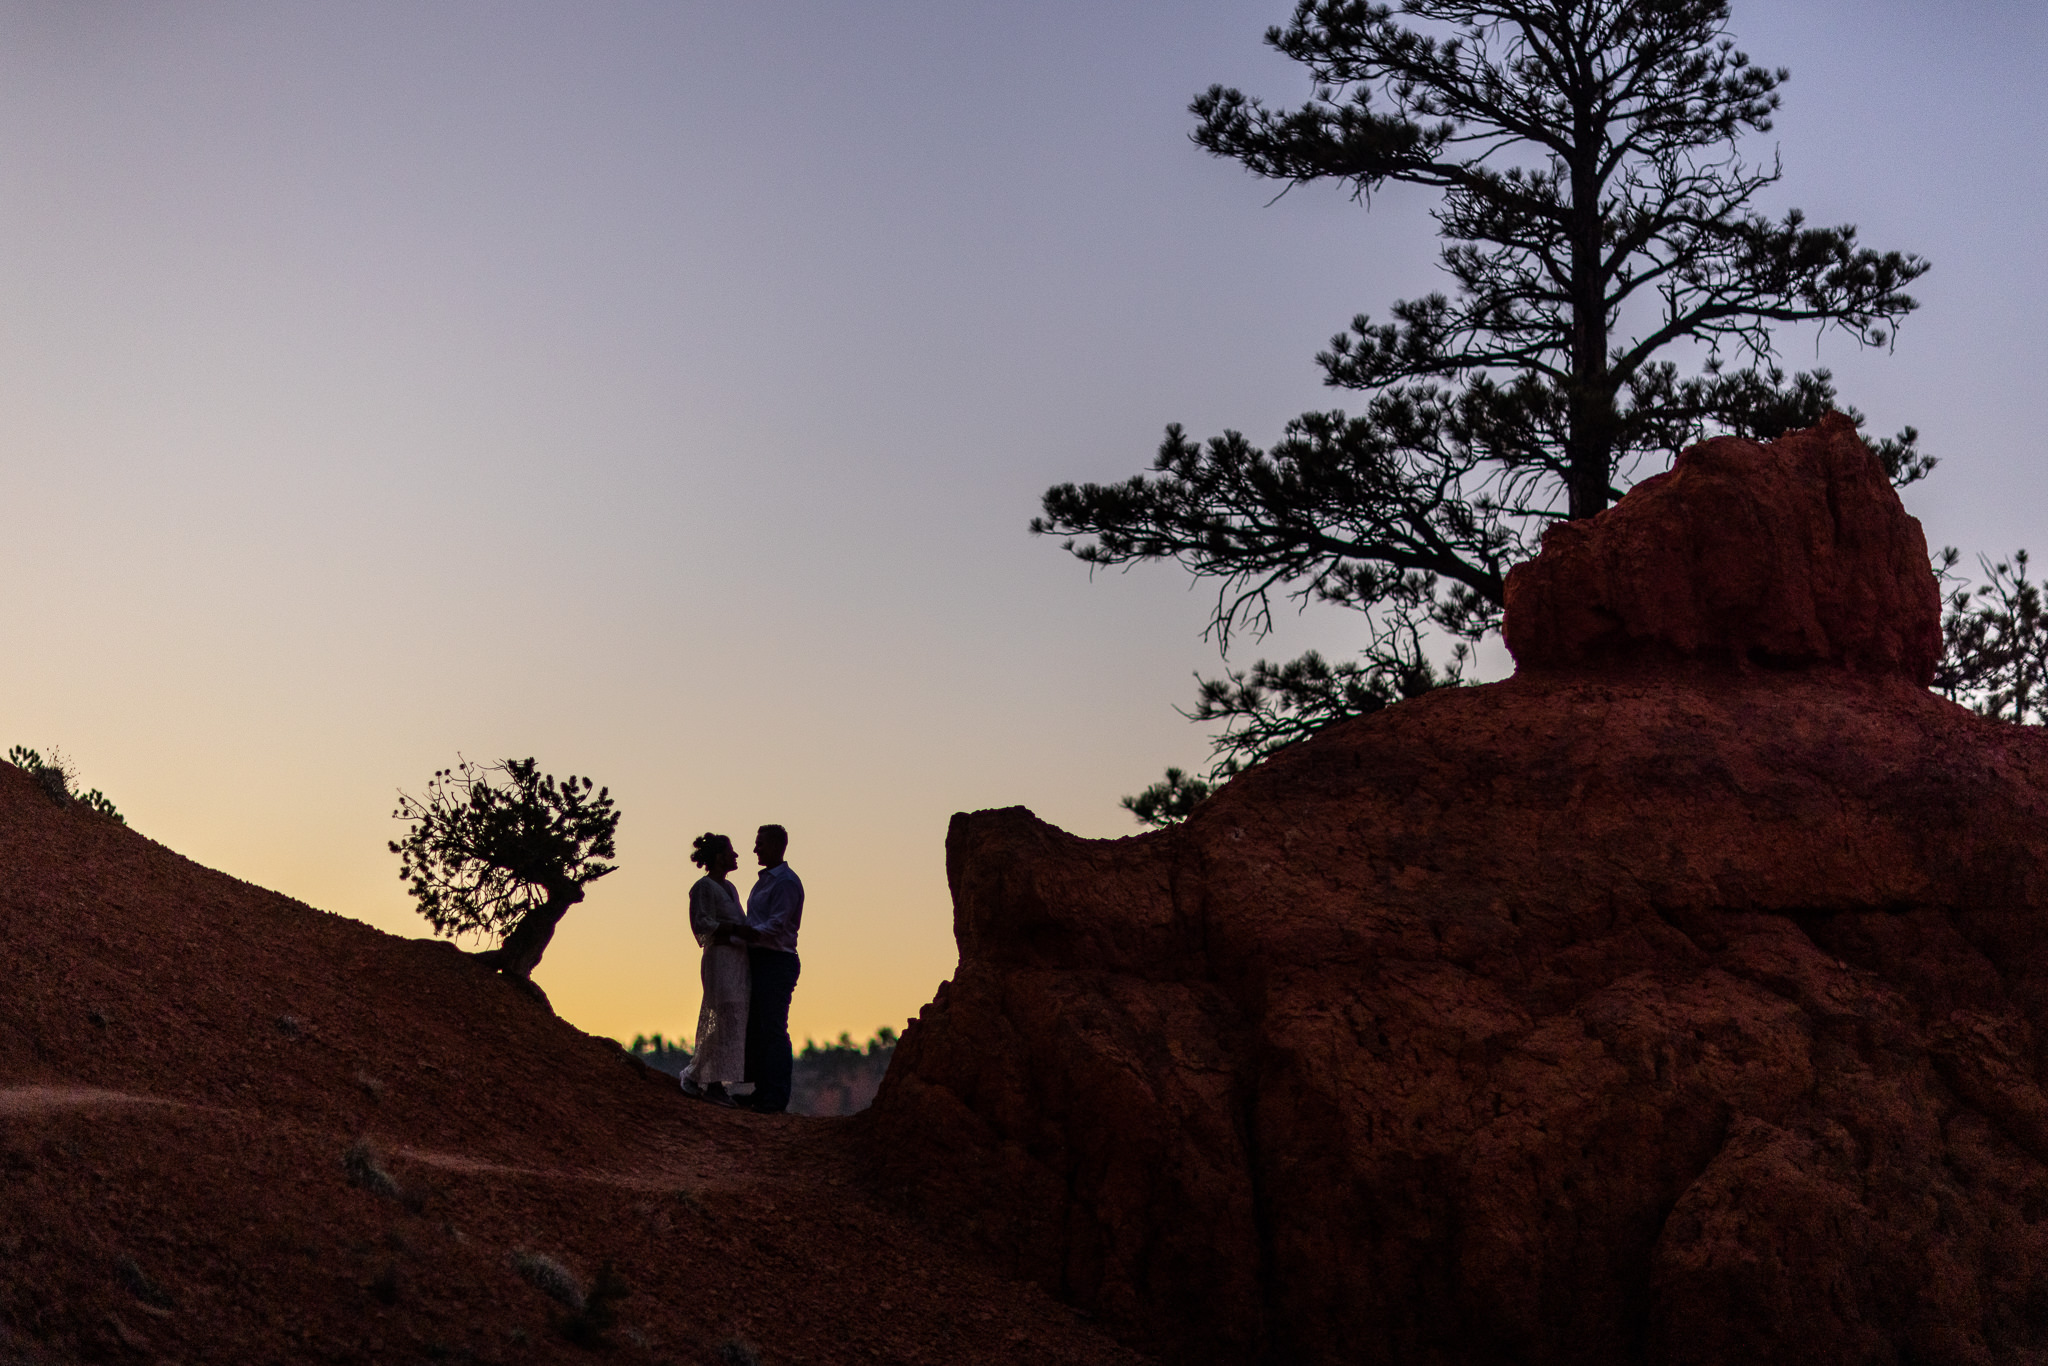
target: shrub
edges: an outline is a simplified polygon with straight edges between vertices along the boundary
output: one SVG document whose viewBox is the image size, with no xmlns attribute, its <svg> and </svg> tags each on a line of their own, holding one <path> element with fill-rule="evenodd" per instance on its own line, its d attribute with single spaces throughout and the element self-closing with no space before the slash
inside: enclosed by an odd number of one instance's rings
<svg viewBox="0 0 2048 1366">
<path fill-rule="evenodd" d="M 559 1262 L 547 1255 L 516 1249 L 511 1256 L 511 1263 L 515 1271 L 531 1285 L 575 1313 L 581 1313 L 587 1304 L 585 1292 L 573 1274 Z"/>
<path fill-rule="evenodd" d="M 366 1139 L 359 1139 L 345 1153 L 343 1159 L 344 1172 L 351 1185 L 402 1203 L 405 1195 L 398 1184 L 383 1167 L 375 1151 Z"/>
<path fill-rule="evenodd" d="M 571 1341 L 584 1346 L 606 1346 L 608 1332 L 617 1325 L 616 1303 L 632 1293 L 612 1262 L 606 1261 L 601 1267 L 589 1291 L 585 1296 L 583 1307 L 564 1318 L 559 1326 L 562 1333 Z"/>
<path fill-rule="evenodd" d="M 461 759 L 455 769 L 436 771 L 420 799 L 401 792 L 394 817 L 409 824 L 405 838 L 388 845 L 401 859 L 400 877 L 437 934 L 454 936 L 471 933 L 502 937 L 500 943 L 481 957 L 538 996 L 530 980 L 562 916 L 585 896 L 585 885 L 611 873 L 618 813 L 608 791 L 573 775 L 561 782 L 539 772 L 532 757 L 482 767 Z"/>
<path fill-rule="evenodd" d="M 17 745 L 8 750 L 8 761 L 28 773 L 57 806 L 67 807 L 75 803 L 125 826 L 125 821 L 111 801 L 96 787 L 81 795 L 77 793 L 78 780 L 75 771 L 54 747 L 48 761 L 36 750 Z"/>
<path fill-rule="evenodd" d="M 150 1280 L 132 1257 L 123 1256 L 116 1265 L 116 1277 L 124 1289 L 140 1302 L 155 1309 L 168 1310 L 173 1308 L 173 1302 L 166 1292 Z"/>
</svg>

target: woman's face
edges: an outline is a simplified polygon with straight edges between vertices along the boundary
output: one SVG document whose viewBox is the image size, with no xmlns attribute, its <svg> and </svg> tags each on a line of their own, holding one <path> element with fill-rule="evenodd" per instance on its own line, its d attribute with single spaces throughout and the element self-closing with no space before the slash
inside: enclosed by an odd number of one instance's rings
<svg viewBox="0 0 2048 1366">
<path fill-rule="evenodd" d="M 734 871 L 738 865 L 737 854 L 729 849 L 722 849 L 715 855 L 714 864 L 714 871 L 717 876 L 723 877 Z"/>
</svg>

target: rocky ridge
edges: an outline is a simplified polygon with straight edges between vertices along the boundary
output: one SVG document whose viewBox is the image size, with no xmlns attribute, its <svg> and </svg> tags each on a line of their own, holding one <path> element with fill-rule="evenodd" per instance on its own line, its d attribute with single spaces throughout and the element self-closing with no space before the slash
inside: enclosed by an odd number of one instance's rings
<svg viewBox="0 0 2048 1366">
<path fill-rule="evenodd" d="M 1983 720 L 1924 690 L 1940 637 L 1924 539 L 1847 420 L 1773 442 L 1709 441 L 1596 519 L 1558 529 L 1510 582 L 1506 632 L 1519 672 L 1498 685 L 1442 691 L 1325 732 L 1240 775 L 1177 829 L 1118 841 L 1081 841 L 1016 808 L 955 816 L 947 847 L 961 965 L 905 1036 L 864 1131 L 878 1164 L 914 1182 L 914 1206 L 1168 1359 L 1193 1362 L 2005 1362 L 2048 1355 L 2048 1114 L 2040 1033 L 2048 982 L 2048 734 Z"/>
</svg>

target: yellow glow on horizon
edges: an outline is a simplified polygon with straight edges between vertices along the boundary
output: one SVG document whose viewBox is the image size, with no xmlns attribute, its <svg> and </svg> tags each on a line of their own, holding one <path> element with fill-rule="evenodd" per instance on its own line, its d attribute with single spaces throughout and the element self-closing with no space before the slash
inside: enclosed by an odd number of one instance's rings
<svg viewBox="0 0 2048 1366">
<path fill-rule="evenodd" d="M 619 799 L 619 868 L 566 917 L 537 976 L 562 1016 L 595 1034 L 691 1036 L 698 960 L 684 921 L 691 837 L 785 823 L 807 894 L 795 1042 L 902 1026 L 956 967 L 943 842 L 953 812 L 1016 804 L 1091 838 L 1137 834 L 1116 797 L 1206 758 L 1206 735 L 1177 714 L 1203 676 L 1316 650 L 1343 659 L 1370 637 L 1358 614 L 1313 606 L 1222 658 L 1202 633 L 1218 587 L 1169 564 L 1095 575 L 1026 525 L 1056 482 L 1122 480 L 1145 468 L 1168 422 L 1271 444 L 1296 414 L 1333 405 L 1312 355 L 1343 318 L 1445 287 L 1430 196 L 1268 195 L 1187 143 L 1187 95 L 1214 79 L 1296 78 L 1237 5 L 1038 7 L 263 5 L 26 5 L 0 9 L 0 281 L 1 745 L 60 746 L 142 833 L 197 862 L 408 938 L 428 933 L 395 877 L 393 798 L 453 761 L 534 756 L 547 773 L 591 775 Z M 1906 497 L 1934 543 L 2009 553 L 2048 526 L 2048 482 L 2033 476 L 2029 329 L 2048 303 L 2032 240 L 2044 197 L 2030 122 L 2044 45 L 1990 8 L 1854 28 L 1783 5 L 1741 19 L 1798 71 L 1799 202 L 1939 261 L 1926 308 L 1892 348 L 1815 350 L 1878 433 L 1918 424 L 1947 463 Z M 1964 139 L 1937 136 L 1903 80 L 1933 91 Z"/>
</svg>

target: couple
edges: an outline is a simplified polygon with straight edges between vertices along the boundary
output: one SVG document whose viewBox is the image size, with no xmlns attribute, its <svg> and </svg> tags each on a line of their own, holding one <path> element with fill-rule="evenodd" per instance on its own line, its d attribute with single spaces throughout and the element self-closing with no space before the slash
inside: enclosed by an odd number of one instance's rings
<svg viewBox="0 0 2048 1366">
<path fill-rule="evenodd" d="M 692 861 L 706 872 L 689 890 L 690 925 L 703 952 L 701 971 L 703 993 L 692 1061 L 681 1077 L 684 1095 L 729 1107 L 738 1106 L 766 1113 L 785 1112 L 790 1098 L 793 1058 L 788 1029 L 789 1007 L 799 973 L 797 942 L 803 903 L 803 885 L 784 860 L 789 836 L 781 825 L 761 825 L 753 848 L 761 870 L 742 911 L 737 891 L 727 877 L 740 864 L 728 836 L 708 833 L 694 840 Z M 726 1087 L 745 1081 L 755 1084 L 751 1096 L 733 1097 Z"/>
</svg>

